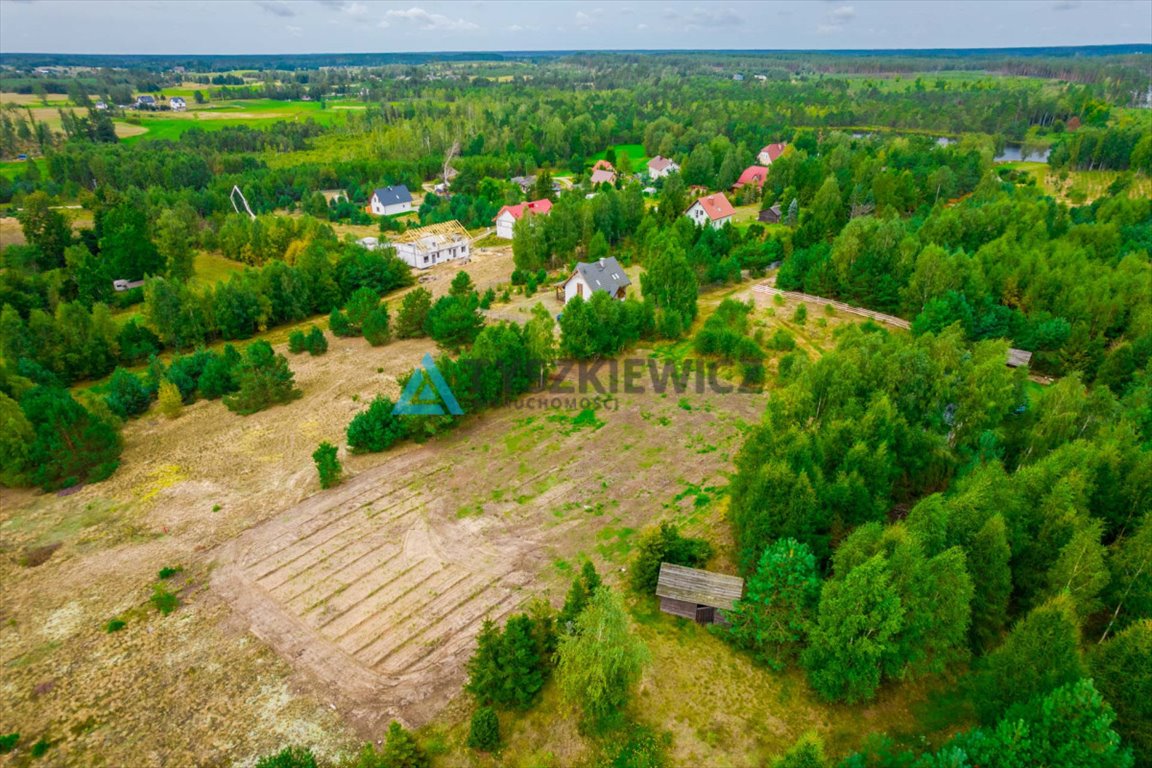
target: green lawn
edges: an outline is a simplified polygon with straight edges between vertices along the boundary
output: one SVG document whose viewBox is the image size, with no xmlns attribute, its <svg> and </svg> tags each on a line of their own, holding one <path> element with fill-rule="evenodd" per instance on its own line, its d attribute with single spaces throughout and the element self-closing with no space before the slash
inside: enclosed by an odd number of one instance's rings
<svg viewBox="0 0 1152 768">
<path fill-rule="evenodd" d="M 628 155 L 632 165 L 632 172 L 639 172 L 646 169 L 646 165 L 649 159 L 646 155 L 644 147 L 639 144 L 625 144 L 611 147 L 615 152 L 618 159 L 616 164 L 619 168 L 619 158 L 624 154 Z M 589 165 L 594 164 L 598 160 L 605 159 L 607 149 L 594 155 L 589 156 L 586 161 Z"/>
<path fill-rule="evenodd" d="M 22 177 L 25 173 L 30 162 L 38 165 L 43 175 L 45 170 L 42 159 L 33 159 L 31 160 L 22 160 L 0 161 L 0 176 L 10 179 L 16 179 Z"/>
<path fill-rule="evenodd" d="M 195 127 L 210 131 L 238 125 L 258 126 L 278 121 L 292 121 L 310 119 L 324 125 L 330 125 L 344 119 L 349 112 L 362 110 L 368 106 L 364 102 L 351 100 L 326 103 L 261 99 L 214 102 L 179 113 L 166 112 L 135 114 L 129 119 L 117 121 L 146 128 L 146 133 L 124 139 L 125 144 L 147 139 L 178 139 L 186 130 Z"/>
<path fill-rule="evenodd" d="M 227 280 L 233 274 L 242 272 L 246 266 L 216 254 L 201 252 L 196 255 L 194 263 L 195 273 L 191 283 L 198 287 L 210 286 Z"/>
</svg>

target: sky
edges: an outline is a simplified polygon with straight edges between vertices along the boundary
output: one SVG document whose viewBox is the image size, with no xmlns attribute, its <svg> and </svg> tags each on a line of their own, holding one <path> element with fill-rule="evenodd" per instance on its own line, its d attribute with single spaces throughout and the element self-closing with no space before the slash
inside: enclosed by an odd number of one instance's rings
<svg viewBox="0 0 1152 768">
<path fill-rule="evenodd" d="M 0 0 L 0 52 L 147 54 L 230 54 L 622 49 L 847 49 L 1007 47 L 1152 43 L 1152 0 L 806 0 L 743 2 L 728 0 L 538 0 L 534 1 L 460 0 L 453 2 L 358 0 Z"/>
</svg>

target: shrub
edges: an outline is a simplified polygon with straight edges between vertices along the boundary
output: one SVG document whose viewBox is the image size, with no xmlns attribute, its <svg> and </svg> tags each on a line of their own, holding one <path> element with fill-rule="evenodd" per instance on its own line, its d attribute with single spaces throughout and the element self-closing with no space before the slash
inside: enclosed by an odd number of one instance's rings
<svg viewBox="0 0 1152 768">
<path fill-rule="evenodd" d="M 161 584 L 156 584 L 153 589 L 153 593 L 150 599 L 151 604 L 163 615 L 167 615 L 175 611 L 180 604 L 178 596 L 171 592 Z"/>
<path fill-rule="evenodd" d="M 500 747 L 501 739 L 499 729 L 499 720 L 495 711 L 490 707 L 485 706 L 478 709 L 472 717 L 468 739 L 468 747 L 482 751 L 494 751 Z"/>
<path fill-rule="evenodd" d="M 109 382 L 109 391 L 106 400 L 110 410 L 122 419 L 139 415 L 148 410 L 151 402 L 151 394 L 137 376 L 121 368 L 116 368 Z"/>
<path fill-rule="evenodd" d="M 374 452 L 384 451 L 407 436 L 407 428 L 403 419 L 393 413 L 394 405 L 391 400 L 378 396 L 366 410 L 355 415 L 347 428 L 346 436 L 350 450 L 355 453 Z"/>
<path fill-rule="evenodd" d="M 799 325 L 805 325 L 807 318 L 807 310 L 806 305 L 800 303 L 797 307 L 793 315 L 793 321 Z"/>
<path fill-rule="evenodd" d="M 334 335 L 340 337 L 347 337 L 355 335 L 348 317 L 341 309 L 333 309 L 329 316 L 329 328 Z"/>
<path fill-rule="evenodd" d="M 178 417 L 183 406 L 183 401 L 177 386 L 167 379 L 160 383 L 158 395 L 158 408 L 161 414 L 170 419 Z"/>
<path fill-rule="evenodd" d="M 110 634 L 117 632 L 126 627 L 126 622 L 120 619 L 112 619 L 105 625 L 105 631 Z"/>
<path fill-rule="evenodd" d="M 318 356 L 327 352 L 328 348 L 328 343 L 325 335 L 319 327 L 312 325 L 307 337 L 305 349 L 313 356 Z"/>
<path fill-rule="evenodd" d="M 362 332 L 365 339 L 373 346 L 379 346 L 387 343 L 391 338 L 389 323 L 389 316 L 385 305 L 381 304 L 370 312 L 365 318 L 362 325 Z"/>
<path fill-rule="evenodd" d="M 300 330 L 293 330 L 289 336 L 289 351 L 294 354 L 300 354 L 308 350 L 308 337 Z"/>
<path fill-rule="evenodd" d="M 266 756 L 257 761 L 256 768 L 317 768 L 316 759 L 310 750 L 300 747 L 286 747 L 279 752 L 273 755 Z"/>
<path fill-rule="evenodd" d="M 4 754 L 11 753 L 16 747 L 20 738 L 20 734 L 16 732 L 0 735 L 0 754 Z"/>
<path fill-rule="evenodd" d="M 158 579 L 165 580 L 182 572 L 183 570 L 182 566 L 169 567 L 167 566 L 161 569 L 158 573 Z"/>
<path fill-rule="evenodd" d="M 396 323 L 396 336 L 401 339 L 421 337 L 427 335 L 424 328 L 428 313 L 432 305 L 432 295 L 426 288 L 417 288 L 405 296 L 401 304 Z"/>
<path fill-rule="evenodd" d="M 238 393 L 223 400 L 227 408 L 242 415 L 249 415 L 276 404 L 289 402 L 303 394 L 295 386 L 293 374 L 285 357 L 274 352 L 270 344 L 261 340 L 252 343 L 246 348 L 244 358 L 237 371 Z"/>
<path fill-rule="evenodd" d="M 337 457 L 337 448 L 329 442 L 322 442 L 312 455 L 319 474 L 321 488 L 326 489 L 333 487 L 340 482 L 342 467 Z"/>
</svg>

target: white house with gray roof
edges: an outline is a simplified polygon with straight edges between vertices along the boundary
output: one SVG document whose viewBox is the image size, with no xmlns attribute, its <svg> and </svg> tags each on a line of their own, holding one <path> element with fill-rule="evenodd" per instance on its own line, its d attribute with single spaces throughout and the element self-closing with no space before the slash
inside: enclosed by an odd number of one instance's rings
<svg viewBox="0 0 1152 768">
<path fill-rule="evenodd" d="M 400 185 L 375 189 L 368 205 L 368 212 L 375 215 L 384 216 L 394 215 L 411 211 L 413 200 L 411 193 L 406 186 Z"/>
<path fill-rule="evenodd" d="M 626 290 L 631 283 L 623 268 L 614 257 L 607 257 L 591 263 L 578 263 L 572 275 L 565 281 L 557 286 L 557 295 L 565 304 L 578 295 L 588 301 L 595 291 L 604 291 L 617 300 L 625 300 Z"/>
</svg>

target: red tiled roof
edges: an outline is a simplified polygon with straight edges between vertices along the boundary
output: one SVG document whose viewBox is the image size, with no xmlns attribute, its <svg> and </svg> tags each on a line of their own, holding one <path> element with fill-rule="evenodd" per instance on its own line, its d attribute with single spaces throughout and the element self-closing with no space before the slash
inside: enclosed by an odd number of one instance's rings
<svg viewBox="0 0 1152 768">
<path fill-rule="evenodd" d="M 738 188 L 748 185 L 753 185 L 757 187 L 762 187 L 770 170 L 766 166 L 752 165 L 743 172 L 734 186 Z"/>
<path fill-rule="evenodd" d="M 593 167 L 593 170 L 602 170 L 615 171 L 613 164 L 604 159 L 596 161 Z"/>
<path fill-rule="evenodd" d="M 787 145 L 784 143 L 775 143 L 765 146 L 761 151 L 761 153 L 767 153 L 770 162 L 772 162 L 779 158 L 784 151 Z"/>
<path fill-rule="evenodd" d="M 734 209 L 732 205 L 722 193 L 716 193 L 698 199 L 694 204 L 699 204 L 711 220 L 715 221 L 734 215 Z"/>
<path fill-rule="evenodd" d="M 552 201 L 546 198 L 515 205 L 507 205 L 501 208 L 497 214 L 496 219 L 498 219 L 507 211 L 517 220 L 521 218 L 525 212 L 540 215 L 545 215 L 549 213 L 552 207 Z"/>
</svg>

